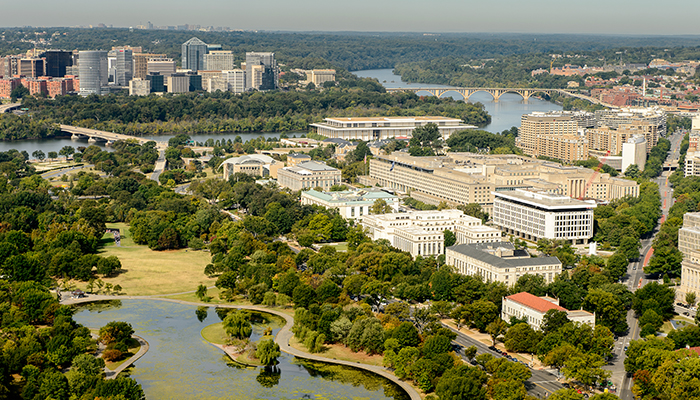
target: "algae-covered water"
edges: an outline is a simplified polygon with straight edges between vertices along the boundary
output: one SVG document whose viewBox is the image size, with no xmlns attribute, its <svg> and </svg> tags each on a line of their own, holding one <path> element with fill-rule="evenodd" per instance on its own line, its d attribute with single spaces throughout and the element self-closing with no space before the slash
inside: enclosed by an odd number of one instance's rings
<svg viewBox="0 0 700 400">
<path fill-rule="evenodd" d="M 90 328 L 99 328 L 111 321 L 124 321 L 131 324 L 137 335 L 145 339 L 150 345 L 149 351 L 135 363 L 131 375 L 140 384 L 149 400 L 168 399 L 199 399 L 204 400 L 241 399 L 407 399 L 405 392 L 392 382 L 371 373 L 348 367 L 307 361 L 282 353 L 277 366 L 271 370 L 262 368 L 238 368 L 221 351 L 204 340 L 200 333 L 202 328 L 221 321 L 223 309 L 204 309 L 172 302 L 153 300 L 124 300 L 105 303 L 92 303 L 78 307 L 74 319 L 79 323 Z M 256 322 L 251 340 L 257 341 L 267 326 L 272 327 L 275 335 L 282 325 L 281 318 L 268 315 L 252 319 Z"/>
</svg>

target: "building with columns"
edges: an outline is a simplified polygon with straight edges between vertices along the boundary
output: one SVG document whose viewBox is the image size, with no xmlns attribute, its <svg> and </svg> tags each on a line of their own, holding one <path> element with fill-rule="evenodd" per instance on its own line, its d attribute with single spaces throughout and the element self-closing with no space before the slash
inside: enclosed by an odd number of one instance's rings
<svg viewBox="0 0 700 400">
<path fill-rule="evenodd" d="M 678 250 L 682 253 L 683 257 L 681 265 L 681 281 L 680 286 L 677 291 L 677 297 L 685 302 L 685 293 L 694 292 L 700 298 L 700 212 L 684 214 L 682 227 L 679 229 L 678 244 Z"/>
<path fill-rule="evenodd" d="M 567 310 L 559 305 L 559 300 L 546 296 L 539 297 L 526 292 L 521 292 L 503 298 L 501 318 L 505 321 L 509 321 L 513 317 L 520 319 L 525 318 L 533 329 L 541 330 L 544 316 L 549 310 L 555 310 L 565 312 L 570 321 L 589 325 L 595 328 L 595 313 L 591 313 L 583 310 Z"/>
</svg>

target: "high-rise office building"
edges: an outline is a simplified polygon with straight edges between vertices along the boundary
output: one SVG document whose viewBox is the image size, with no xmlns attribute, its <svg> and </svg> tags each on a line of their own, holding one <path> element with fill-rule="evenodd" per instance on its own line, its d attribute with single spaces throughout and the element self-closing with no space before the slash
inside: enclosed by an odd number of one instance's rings
<svg viewBox="0 0 700 400">
<path fill-rule="evenodd" d="M 204 55 L 208 53 L 208 45 L 196 37 L 194 37 L 182 44 L 182 69 L 188 69 L 194 72 L 204 68 Z"/>
<path fill-rule="evenodd" d="M 147 63 L 147 70 L 148 74 L 159 73 L 162 75 L 167 76 L 174 74 L 176 71 L 176 63 L 173 59 L 161 58 L 155 58 L 153 59 L 149 59 Z"/>
<path fill-rule="evenodd" d="M 116 63 L 115 84 L 118 86 L 127 86 L 129 82 L 133 77 L 133 54 L 132 50 L 122 49 L 116 51 Z"/>
<path fill-rule="evenodd" d="M 18 69 L 18 74 L 26 77 L 30 77 L 34 78 L 46 75 L 45 64 L 45 59 L 41 58 L 23 58 L 19 60 Z"/>
<path fill-rule="evenodd" d="M 102 86 L 106 86 L 108 81 L 107 55 L 107 51 L 79 51 L 79 68 L 80 90 L 80 95 L 85 96 L 92 94 L 100 95 Z"/>
<path fill-rule="evenodd" d="M 133 77 L 138 78 L 145 79 L 148 73 L 147 64 L 149 60 L 158 59 L 165 59 L 167 58 L 166 54 L 160 54 L 138 53 L 134 53 L 133 56 L 134 69 L 133 70 Z"/>
<path fill-rule="evenodd" d="M 269 52 L 246 52 L 246 89 L 265 90 L 273 90 L 277 88 L 278 78 L 278 67 L 273 53 Z M 255 66 L 263 66 L 261 68 Z"/>
<path fill-rule="evenodd" d="M 148 74 L 146 78 L 150 83 L 150 89 L 152 93 L 156 93 L 165 92 L 165 77 L 156 72 L 152 74 Z"/>
<path fill-rule="evenodd" d="M 48 50 L 39 55 L 41 57 L 46 59 L 46 75 L 53 77 L 64 77 L 66 74 L 66 68 L 73 65 L 72 55 L 72 51 L 56 50 Z"/>
<path fill-rule="evenodd" d="M 246 71 L 239 69 L 233 69 L 235 70 L 222 71 L 222 75 L 226 80 L 228 84 L 228 91 L 239 94 L 245 92 Z"/>
<path fill-rule="evenodd" d="M 232 70 L 234 67 L 234 56 L 232 51 L 228 51 L 218 50 L 212 51 L 210 50 L 208 54 L 204 55 L 204 67 L 203 69 L 211 71 L 217 71 Z"/>
</svg>

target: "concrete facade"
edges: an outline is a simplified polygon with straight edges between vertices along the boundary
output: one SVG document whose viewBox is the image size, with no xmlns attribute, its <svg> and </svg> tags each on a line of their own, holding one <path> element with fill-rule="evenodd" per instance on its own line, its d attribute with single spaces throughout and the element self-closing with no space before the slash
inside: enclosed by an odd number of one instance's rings
<svg viewBox="0 0 700 400">
<path fill-rule="evenodd" d="M 436 124 L 444 140 L 454 133 L 466 129 L 476 129 L 476 126 L 463 124 L 459 119 L 437 116 L 424 116 L 420 117 L 368 117 L 334 118 L 325 118 L 324 122 L 311 124 L 316 133 L 329 138 L 339 138 L 347 140 L 358 140 L 369 141 L 387 139 L 398 137 L 411 137 L 416 127 L 424 126 L 430 123 Z"/>
<path fill-rule="evenodd" d="M 343 218 L 348 219 L 359 219 L 370 214 L 370 209 L 374 204 L 376 200 L 383 199 L 396 212 L 398 212 L 399 200 L 395 195 L 374 188 L 359 190 L 352 190 L 333 192 L 324 191 L 319 193 L 313 189 L 301 192 L 301 205 L 317 205 L 323 207 L 336 209 Z"/>
<path fill-rule="evenodd" d="M 534 329 L 541 330 L 543 322 L 543 318 L 546 312 L 553 309 L 567 313 L 567 317 L 570 321 L 595 327 L 595 314 L 580 310 L 575 310 L 571 311 L 564 308 L 559 305 L 559 300 L 546 296 L 538 297 L 526 292 L 521 292 L 503 298 L 501 318 L 507 322 L 512 317 L 521 319 L 526 318 L 530 326 Z"/>
<path fill-rule="evenodd" d="M 686 213 L 683 218 L 683 225 L 679 231 L 678 242 L 678 249 L 683 255 L 683 260 L 681 264 L 681 281 L 679 289 L 677 291 L 677 296 L 681 301 L 685 301 L 685 294 L 691 292 L 696 293 L 696 296 L 700 297 L 700 213 L 697 212 L 693 213 Z"/>
<path fill-rule="evenodd" d="M 278 171 L 278 183 L 280 187 L 285 187 L 294 191 L 319 187 L 324 190 L 329 190 L 333 186 L 341 183 L 341 171 L 323 163 L 312 161 L 307 161 L 299 164 L 293 167 L 287 167 L 283 168 Z"/>
<path fill-rule="evenodd" d="M 244 173 L 253 176 L 277 178 L 277 173 L 279 169 L 283 167 L 282 163 L 275 160 L 268 156 L 260 154 L 252 154 L 238 157 L 228 158 L 222 162 L 223 174 L 224 180 L 227 180 L 236 173 Z"/>
</svg>

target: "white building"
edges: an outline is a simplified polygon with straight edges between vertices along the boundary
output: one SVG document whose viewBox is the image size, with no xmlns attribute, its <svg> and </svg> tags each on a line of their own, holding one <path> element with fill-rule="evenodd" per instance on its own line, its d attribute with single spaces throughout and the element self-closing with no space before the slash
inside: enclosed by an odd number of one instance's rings
<svg viewBox="0 0 700 400">
<path fill-rule="evenodd" d="M 129 81 L 129 95 L 142 96 L 146 96 L 150 94 L 151 86 L 151 81 L 142 79 L 136 78 Z"/>
<path fill-rule="evenodd" d="M 562 264 L 557 257 L 531 257 L 527 251 L 515 249 L 511 242 L 493 241 L 495 242 L 458 244 L 447 248 L 445 254 L 445 263 L 455 267 L 455 271 L 463 275 L 482 276 L 486 282 L 500 282 L 510 286 L 514 285 L 520 277 L 527 274 L 536 275 L 541 275 L 547 283 L 551 283 L 562 270 Z"/>
<path fill-rule="evenodd" d="M 678 242 L 678 249 L 683 255 L 683 260 L 681 266 L 681 281 L 679 289 L 677 291 L 677 297 L 683 301 L 686 293 L 693 292 L 700 297 L 700 213 L 696 212 L 694 213 L 685 213 L 683 219 L 683 225 L 679 231 Z"/>
<path fill-rule="evenodd" d="M 418 117 L 362 117 L 340 118 L 325 118 L 325 122 L 310 124 L 318 134 L 331 138 L 339 138 L 348 140 L 355 139 L 366 141 L 370 141 L 400 137 L 411 137 L 415 128 L 432 123 L 437 125 L 442 136 L 446 140 L 453 133 L 467 129 L 476 129 L 476 126 L 463 124 L 460 119 L 437 116 L 420 116 Z"/>
<path fill-rule="evenodd" d="M 365 216 L 361 222 L 369 237 L 374 240 L 385 239 L 398 249 L 409 252 L 414 256 L 430 256 L 444 254 L 444 230 L 454 231 L 459 244 L 461 240 L 468 243 L 483 242 L 496 242 L 501 240 L 501 232 L 496 229 L 484 226 L 480 219 L 466 215 L 460 210 L 431 211 L 413 211 L 405 213 L 382 214 Z"/>
<path fill-rule="evenodd" d="M 204 70 L 217 70 L 215 71 L 232 70 L 234 67 L 234 56 L 232 51 L 217 50 L 209 51 L 209 52 L 203 56 L 204 62 Z"/>
<path fill-rule="evenodd" d="M 399 200 L 396 196 L 376 188 L 368 188 L 368 189 L 331 192 L 319 192 L 313 189 L 301 192 L 301 204 L 306 205 L 316 205 L 324 207 L 337 209 L 342 217 L 346 219 L 358 219 L 370 214 L 370 209 L 374 204 L 376 200 L 382 199 L 396 212 L 398 212 Z"/>
<path fill-rule="evenodd" d="M 621 169 L 624 173 L 631 164 L 636 164 L 640 171 L 644 170 L 647 153 L 647 145 L 645 137 L 641 135 L 635 135 L 622 144 L 622 162 Z"/>
<path fill-rule="evenodd" d="M 324 190 L 329 190 L 333 186 L 341 183 L 341 171 L 323 163 L 312 161 L 304 162 L 292 167 L 284 167 L 277 172 L 278 176 L 278 184 L 282 187 L 289 188 L 294 191 L 306 189 L 313 189 L 319 187 Z"/>
<path fill-rule="evenodd" d="M 543 318 L 546 312 L 553 309 L 567 313 L 567 317 L 570 321 L 595 326 L 595 314 L 580 310 L 571 311 L 564 308 L 559 305 L 559 300 L 545 296 L 543 297 L 538 297 L 526 292 L 522 292 L 505 297 L 502 303 L 502 313 L 501 318 L 505 321 L 509 321 L 512 316 L 520 319 L 526 318 L 530 326 L 534 329 L 540 330 L 543 322 Z"/>
<path fill-rule="evenodd" d="M 233 69 L 231 70 L 223 70 L 221 73 L 226 80 L 228 84 L 228 90 L 237 94 L 245 92 L 246 71 L 239 69 Z"/>
<path fill-rule="evenodd" d="M 594 200 L 583 201 L 560 195 L 521 189 L 512 191 L 494 192 L 493 223 L 508 233 L 533 241 L 543 238 L 558 240 L 567 240 L 575 244 L 586 244 L 593 235 L 593 209 L 597 206 Z"/>
<path fill-rule="evenodd" d="M 223 161 L 221 165 L 223 169 L 223 176 L 224 180 L 228 180 L 232 176 L 237 173 L 244 173 L 253 176 L 268 177 L 277 178 L 277 171 L 282 168 L 283 164 L 266 155 L 258 154 L 251 154 L 238 157 L 229 158 Z"/>
</svg>

